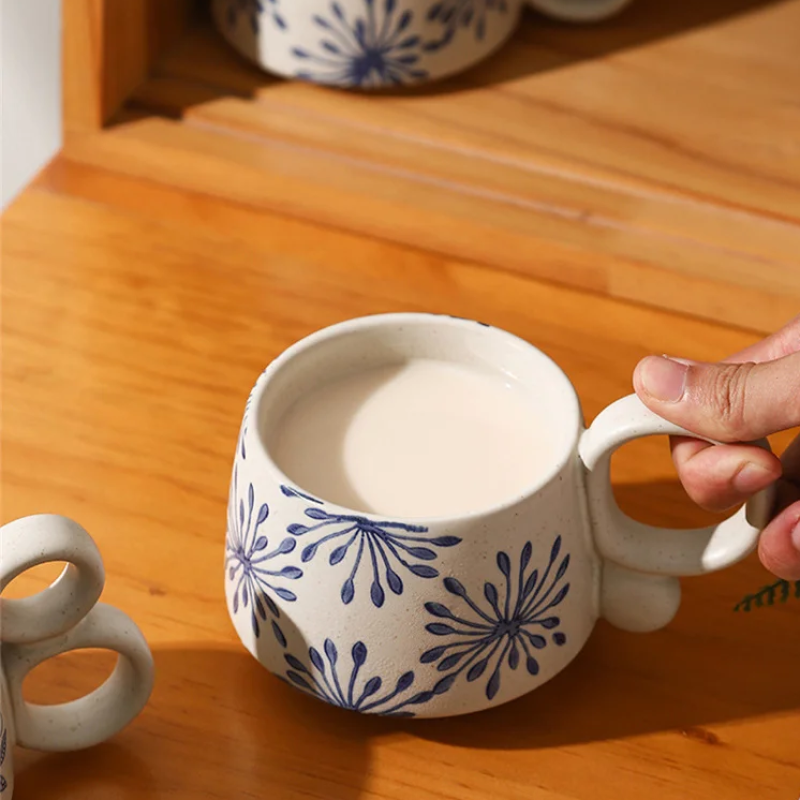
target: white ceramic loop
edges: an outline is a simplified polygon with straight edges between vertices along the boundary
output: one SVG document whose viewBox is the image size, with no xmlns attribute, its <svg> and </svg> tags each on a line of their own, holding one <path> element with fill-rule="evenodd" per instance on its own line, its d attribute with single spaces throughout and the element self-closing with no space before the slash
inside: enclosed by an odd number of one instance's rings
<svg viewBox="0 0 800 800">
<path fill-rule="evenodd" d="M 64 633 L 86 616 L 100 597 L 104 583 L 104 571 L 100 554 L 88 533 L 74 521 L 58 515 L 36 515 L 14 521 L 2 527 L 0 534 L 0 593 L 14 579 L 30 568 L 44 563 L 64 561 L 67 566 L 57 580 L 48 588 L 32 596 L 19 599 L 0 599 L 0 636 L 4 643 L 34 642 Z"/>
<path fill-rule="evenodd" d="M 747 556 L 755 548 L 761 530 L 768 522 L 774 498 L 774 486 L 753 497 L 739 512 L 717 525 L 695 530 L 676 530 L 651 526 L 633 520 L 621 511 L 614 498 L 610 482 L 610 461 L 614 451 L 632 440 L 652 435 L 673 435 L 695 437 L 716 444 L 667 421 L 653 413 L 633 394 L 612 404 L 601 413 L 581 439 L 579 450 L 581 459 L 588 472 L 587 487 L 590 512 L 597 547 L 603 557 L 625 568 L 641 572 L 672 576 L 687 576 L 703 574 L 732 565 Z M 754 443 L 769 450 L 766 440 Z"/>
<path fill-rule="evenodd" d="M 77 626 L 62 636 L 34 644 L 13 644 L 3 646 L 4 666 L 16 730 L 16 741 L 20 746 L 48 751 L 70 751 L 93 746 L 111 737 L 133 720 L 146 704 L 152 690 L 154 677 L 153 660 L 146 642 L 135 623 L 119 609 L 99 603 Z M 26 703 L 22 696 L 22 684 L 27 674 L 45 660 L 66 652 L 88 648 L 102 648 L 116 651 L 119 655 L 115 669 L 103 685 L 86 696 L 65 704 L 45 706 Z"/>
</svg>

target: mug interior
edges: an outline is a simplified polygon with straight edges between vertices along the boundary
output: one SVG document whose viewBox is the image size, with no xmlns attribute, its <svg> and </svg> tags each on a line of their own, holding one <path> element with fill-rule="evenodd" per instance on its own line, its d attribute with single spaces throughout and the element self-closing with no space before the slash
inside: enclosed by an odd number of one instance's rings
<svg viewBox="0 0 800 800">
<path fill-rule="evenodd" d="M 268 367 L 254 389 L 253 404 L 258 446 L 278 481 L 309 491 L 286 476 L 278 466 L 270 450 L 277 429 L 288 410 L 300 398 L 324 384 L 371 369 L 402 364 L 415 359 L 431 359 L 496 373 L 506 379 L 511 379 L 536 396 L 536 407 L 531 411 L 543 417 L 551 438 L 552 457 L 547 467 L 539 471 L 522 496 L 529 496 L 553 479 L 574 454 L 583 422 L 579 402 L 573 387 L 561 369 L 541 351 L 514 335 L 478 322 L 440 315 L 407 313 L 380 315 L 355 319 L 320 330 L 290 347 Z M 521 499 L 518 495 L 494 506 L 497 510 Z M 487 508 L 473 513 L 486 513 L 493 508 Z"/>
</svg>

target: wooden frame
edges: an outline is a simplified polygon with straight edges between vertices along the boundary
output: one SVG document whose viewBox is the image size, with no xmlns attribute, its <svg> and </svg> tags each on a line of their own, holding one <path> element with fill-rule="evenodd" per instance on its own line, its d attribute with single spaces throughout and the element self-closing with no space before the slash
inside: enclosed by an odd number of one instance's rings
<svg viewBox="0 0 800 800">
<path fill-rule="evenodd" d="M 67 129 L 97 129 L 106 124 L 119 109 L 134 89 L 146 79 L 154 62 L 160 54 L 176 40 L 189 24 L 195 9 L 195 0 L 63 0 L 64 123 Z"/>
</svg>

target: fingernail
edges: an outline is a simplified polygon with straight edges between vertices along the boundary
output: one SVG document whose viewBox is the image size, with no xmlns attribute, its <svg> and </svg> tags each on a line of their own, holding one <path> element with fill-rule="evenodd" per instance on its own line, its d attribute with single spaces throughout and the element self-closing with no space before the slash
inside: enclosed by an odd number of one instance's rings
<svg viewBox="0 0 800 800">
<path fill-rule="evenodd" d="M 640 368 L 639 374 L 644 391 L 654 399 L 664 402 L 678 402 L 683 396 L 685 389 L 688 366 L 666 357 L 651 356 L 644 360 Z"/>
<path fill-rule="evenodd" d="M 772 473 L 761 465 L 753 462 L 745 462 L 744 466 L 740 469 L 733 479 L 733 486 L 740 494 L 752 494 L 764 488 L 772 482 L 773 478 Z"/>
<path fill-rule="evenodd" d="M 667 354 L 663 354 L 663 358 L 688 366 L 698 366 L 701 362 L 689 359 L 682 358 L 671 356 Z"/>
</svg>

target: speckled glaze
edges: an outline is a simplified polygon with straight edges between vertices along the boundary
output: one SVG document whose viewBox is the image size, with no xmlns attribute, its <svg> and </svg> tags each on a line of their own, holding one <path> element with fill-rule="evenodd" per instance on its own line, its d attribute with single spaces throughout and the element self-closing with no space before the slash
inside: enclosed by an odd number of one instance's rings
<svg viewBox="0 0 800 800">
<path fill-rule="evenodd" d="M 592 22 L 614 15 L 631 0 L 512 0 L 214 0 L 212 7 L 216 23 L 223 36 L 247 58 L 275 74 L 343 87 L 367 89 L 394 87 L 440 79 L 469 68 L 501 47 L 515 30 L 526 3 L 551 16 L 572 22 Z"/>
<path fill-rule="evenodd" d="M 632 438 L 663 433 L 687 433 L 650 413 L 634 396 L 622 399 L 605 410 L 586 432 L 577 396 L 565 374 L 539 350 L 508 333 L 478 322 L 428 314 L 394 314 L 355 319 L 318 332 L 287 349 L 259 378 L 247 403 L 235 457 L 229 500 L 224 584 L 231 618 L 246 648 L 267 668 L 302 691 L 343 708 L 381 715 L 435 717 L 468 713 L 506 702 L 537 688 L 566 667 L 580 652 L 600 615 L 627 631 L 653 631 L 669 623 L 680 604 L 679 576 L 707 572 L 733 563 L 752 551 L 768 507 L 768 493 L 714 530 L 670 531 L 643 526 L 623 515 L 612 498 L 608 467 L 613 451 Z M 434 358 L 507 373 L 536 393 L 558 438 L 550 467 L 520 495 L 483 512 L 448 518 L 387 519 L 334 505 L 291 483 L 277 468 L 266 447 L 272 429 L 292 402 L 318 385 L 351 372 L 414 358 Z"/>
<path fill-rule="evenodd" d="M 78 750 L 106 740 L 128 724 L 144 708 L 153 686 L 153 662 L 148 646 L 135 624 L 120 610 L 97 602 L 104 586 L 104 573 L 101 557 L 89 534 L 78 523 L 56 515 L 38 515 L 14 521 L 0 528 L 0 591 L 27 569 L 46 562 L 68 562 L 64 572 L 52 586 L 31 597 L 17 600 L 0 598 L 0 638 L 3 658 L 0 670 L 0 791 L 3 800 L 10 800 L 14 788 L 13 745 L 52 751 Z M 105 683 L 91 694 L 67 704 L 42 706 L 27 703 L 21 695 L 24 677 L 43 661 L 69 651 L 88 648 L 105 648 L 119 653 L 117 665 Z"/>
</svg>

